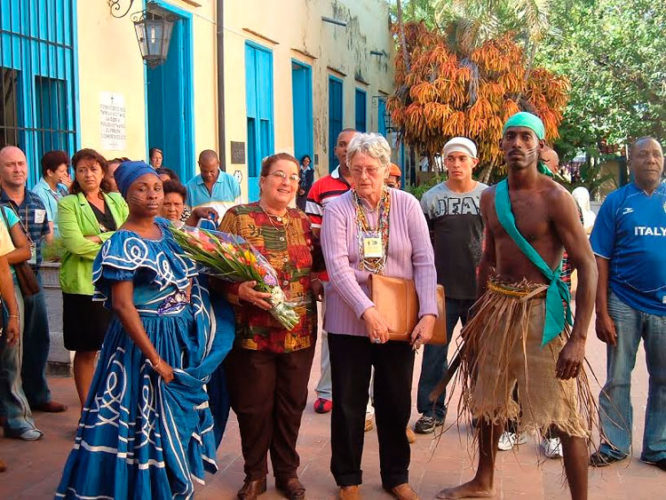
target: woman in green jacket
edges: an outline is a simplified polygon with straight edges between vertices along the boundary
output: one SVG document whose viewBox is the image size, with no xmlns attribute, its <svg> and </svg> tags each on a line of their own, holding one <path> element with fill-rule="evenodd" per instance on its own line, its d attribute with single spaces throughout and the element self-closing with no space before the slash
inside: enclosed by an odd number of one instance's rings
<svg viewBox="0 0 666 500">
<path fill-rule="evenodd" d="M 82 149 L 73 156 L 72 162 L 75 172 L 75 179 L 70 188 L 71 194 L 61 199 L 58 205 L 58 226 L 65 249 L 60 272 L 60 282 L 63 294 L 63 330 L 65 347 L 75 352 L 73 369 L 75 382 L 82 409 L 93 377 L 95 358 L 101 347 L 110 318 L 110 312 L 104 308 L 101 302 L 93 302 L 92 266 L 101 246 L 125 221 L 128 215 L 128 207 L 120 193 L 110 192 L 105 176 L 107 171 L 107 161 L 93 149 Z"/>
</svg>

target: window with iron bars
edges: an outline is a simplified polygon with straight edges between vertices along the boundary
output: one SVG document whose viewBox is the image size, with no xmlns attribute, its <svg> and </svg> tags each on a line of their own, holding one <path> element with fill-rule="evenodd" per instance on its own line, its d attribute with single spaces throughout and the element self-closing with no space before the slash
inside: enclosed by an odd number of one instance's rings
<svg viewBox="0 0 666 500">
<path fill-rule="evenodd" d="M 71 157 L 77 145 L 76 114 L 75 41 L 74 24 L 75 0 L 0 0 L 0 147 L 7 145 L 16 145 L 25 152 L 28 162 L 28 185 L 33 186 L 40 178 L 40 160 L 45 152 L 56 149 L 63 150 Z"/>
</svg>

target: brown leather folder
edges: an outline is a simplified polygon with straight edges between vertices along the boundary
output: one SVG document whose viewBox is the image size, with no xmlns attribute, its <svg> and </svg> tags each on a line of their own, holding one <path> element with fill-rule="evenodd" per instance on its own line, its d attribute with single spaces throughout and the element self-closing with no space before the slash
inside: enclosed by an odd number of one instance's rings
<svg viewBox="0 0 666 500">
<path fill-rule="evenodd" d="M 418 321 L 419 304 L 414 282 L 413 280 L 371 274 L 369 282 L 371 298 L 377 309 L 388 325 L 390 340 L 409 341 L 412 332 Z M 437 296 L 438 316 L 434 328 L 432 337 L 428 344 L 445 344 L 447 340 L 444 286 L 437 285 Z"/>
</svg>

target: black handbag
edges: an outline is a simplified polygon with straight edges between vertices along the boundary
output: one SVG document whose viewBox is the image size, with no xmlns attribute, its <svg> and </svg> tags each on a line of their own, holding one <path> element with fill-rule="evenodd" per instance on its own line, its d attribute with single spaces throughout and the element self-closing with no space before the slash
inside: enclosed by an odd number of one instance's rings
<svg viewBox="0 0 666 500">
<path fill-rule="evenodd" d="M 29 297 L 39 293 L 40 289 L 39 283 L 31 266 L 27 261 L 15 264 L 12 264 L 21 293 L 23 297 Z M 10 230 L 9 223 L 3 206 L 0 206 L 0 212 L 1 212 L 8 231 Z M 19 223 L 29 241 L 31 239 L 20 222 Z"/>
</svg>

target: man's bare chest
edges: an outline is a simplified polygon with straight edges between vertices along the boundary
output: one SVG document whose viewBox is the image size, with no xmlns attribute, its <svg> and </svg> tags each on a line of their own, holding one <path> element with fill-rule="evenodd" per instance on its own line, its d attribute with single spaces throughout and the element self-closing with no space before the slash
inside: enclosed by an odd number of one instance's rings
<svg viewBox="0 0 666 500">
<path fill-rule="evenodd" d="M 519 231 L 528 242 L 534 243 L 550 236 L 551 230 L 550 215 L 546 200 L 541 197 L 539 193 L 534 193 L 530 195 L 511 196 L 511 209 L 515 219 L 516 226 Z M 496 235 L 508 236 L 497 219 L 496 213 L 494 213 L 491 222 Z"/>
</svg>

